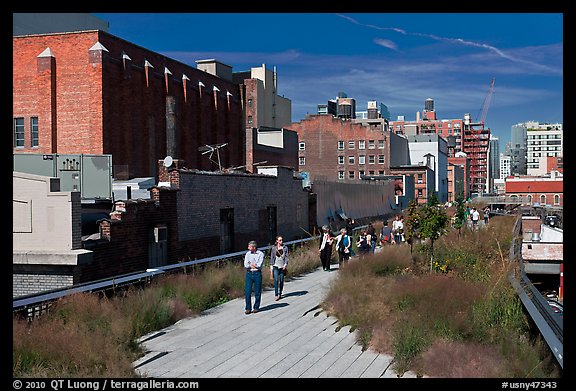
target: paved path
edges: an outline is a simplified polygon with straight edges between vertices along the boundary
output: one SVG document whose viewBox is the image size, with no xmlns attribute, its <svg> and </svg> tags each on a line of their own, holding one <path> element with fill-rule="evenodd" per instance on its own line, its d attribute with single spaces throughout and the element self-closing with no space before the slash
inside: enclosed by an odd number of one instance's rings
<svg viewBox="0 0 576 391">
<path fill-rule="evenodd" d="M 148 353 L 134 364 L 138 373 L 145 377 L 226 378 L 248 377 L 277 378 L 281 377 L 298 378 L 398 378 L 397 374 L 390 367 L 392 357 L 369 350 L 362 351 L 361 346 L 355 342 L 357 332 L 350 332 L 350 326 L 339 328 L 337 319 L 326 315 L 319 307 L 329 285 L 338 275 L 337 265 L 329 272 L 318 269 L 311 273 L 295 277 L 285 283 L 283 299 L 275 302 L 273 289 L 263 291 L 260 313 L 244 315 L 244 298 L 238 298 L 204 312 L 200 316 L 182 320 L 160 331 L 149 334 L 141 339 Z M 412 372 L 406 372 L 403 377 L 416 377 Z"/>
</svg>

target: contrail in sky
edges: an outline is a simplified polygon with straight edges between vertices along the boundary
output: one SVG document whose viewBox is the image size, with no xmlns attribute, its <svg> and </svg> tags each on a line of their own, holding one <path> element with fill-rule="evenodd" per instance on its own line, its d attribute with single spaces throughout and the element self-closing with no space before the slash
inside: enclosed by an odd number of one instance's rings
<svg viewBox="0 0 576 391">
<path fill-rule="evenodd" d="M 499 56 L 514 62 L 522 63 L 526 64 L 557 73 L 559 73 L 557 70 L 544 65 L 521 59 L 508 55 L 496 47 L 487 44 L 470 41 L 459 38 L 440 37 L 435 35 L 415 32 L 407 32 L 406 30 L 394 27 L 383 27 L 370 24 L 361 23 L 352 17 L 340 14 L 335 14 L 338 16 L 358 25 L 378 30 L 390 30 L 405 35 L 418 36 L 433 39 L 438 41 L 442 41 L 487 49 L 495 53 Z"/>
</svg>

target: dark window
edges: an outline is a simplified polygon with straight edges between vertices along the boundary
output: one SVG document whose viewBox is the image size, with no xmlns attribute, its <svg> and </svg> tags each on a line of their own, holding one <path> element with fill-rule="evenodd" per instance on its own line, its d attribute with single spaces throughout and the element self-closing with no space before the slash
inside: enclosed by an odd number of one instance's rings
<svg viewBox="0 0 576 391">
<path fill-rule="evenodd" d="M 38 147 L 39 145 L 38 132 L 38 117 L 31 117 L 31 147 Z"/>
<path fill-rule="evenodd" d="M 24 118 L 14 118 L 14 146 L 17 147 L 24 147 Z"/>
</svg>

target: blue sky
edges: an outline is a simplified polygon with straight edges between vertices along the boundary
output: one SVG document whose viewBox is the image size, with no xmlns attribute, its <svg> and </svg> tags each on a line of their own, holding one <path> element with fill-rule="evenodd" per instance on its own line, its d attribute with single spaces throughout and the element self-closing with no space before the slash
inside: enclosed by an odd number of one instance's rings
<svg viewBox="0 0 576 391">
<path fill-rule="evenodd" d="M 513 124 L 530 120 L 545 122 L 563 122 L 563 15 L 559 13 L 408 13 L 173 13 L 98 13 L 94 14 L 110 23 L 110 33 L 138 45 L 194 66 L 196 60 L 214 58 L 233 67 L 233 71 L 242 71 L 265 64 L 267 68 L 277 67 L 278 76 L 278 93 L 292 100 L 292 120 L 296 122 L 304 118 L 307 113 L 315 113 L 319 104 L 335 98 L 340 90 L 356 100 L 357 110 L 365 110 L 369 99 L 387 104 L 393 119 L 403 114 L 407 120 L 414 120 L 418 111 L 422 111 L 426 97 L 434 99 L 437 117 L 441 119 L 463 118 L 464 113 L 470 113 L 473 119 L 479 118 L 493 77 L 496 81 L 485 123 L 500 140 L 501 150 L 510 138 L 510 129 Z"/>
</svg>

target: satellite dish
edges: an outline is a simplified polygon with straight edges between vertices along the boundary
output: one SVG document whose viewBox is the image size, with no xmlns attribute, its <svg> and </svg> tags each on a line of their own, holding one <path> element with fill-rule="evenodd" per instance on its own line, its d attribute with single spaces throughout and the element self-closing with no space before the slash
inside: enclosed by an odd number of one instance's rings
<svg viewBox="0 0 576 391">
<path fill-rule="evenodd" d="M 173 164 L 173 158 L 169 155 L 165 157 L 163 161 L 163 165 L 168 168 L 169 167 Z"/>
</svg>

